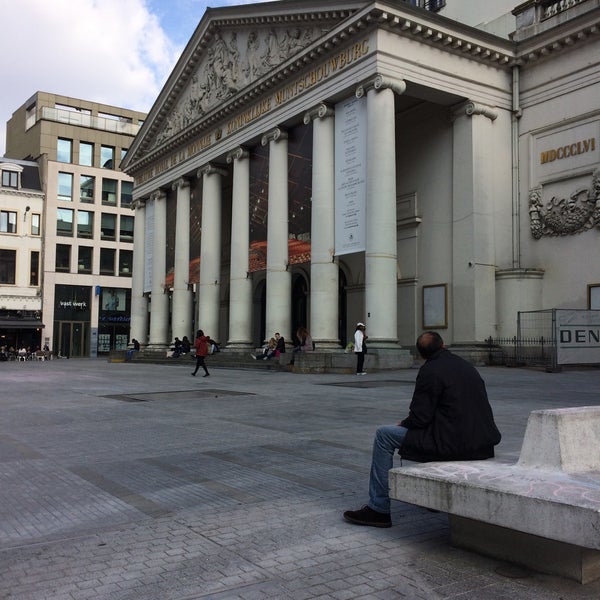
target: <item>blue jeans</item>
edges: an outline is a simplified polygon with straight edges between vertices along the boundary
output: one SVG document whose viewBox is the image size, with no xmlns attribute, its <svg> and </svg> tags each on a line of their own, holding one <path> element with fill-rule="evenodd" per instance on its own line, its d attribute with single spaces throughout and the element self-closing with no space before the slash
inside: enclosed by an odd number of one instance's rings
<svg viewBox="0 0 600 600">
<path fill-rule="evenodd" d="M 393 466 L 393 458 L 395 451 L 401 447 L 404 438 L 408 430 L 405 427 L 397 425 L 389 425 L 379 427 L 376 432 L 373 447 L 369 486 L 369 499 L 368 506 L 374 510 L 383 513 L 390 513 L 390 504 L 388 478 L 388 472 Z"/>
</svg>

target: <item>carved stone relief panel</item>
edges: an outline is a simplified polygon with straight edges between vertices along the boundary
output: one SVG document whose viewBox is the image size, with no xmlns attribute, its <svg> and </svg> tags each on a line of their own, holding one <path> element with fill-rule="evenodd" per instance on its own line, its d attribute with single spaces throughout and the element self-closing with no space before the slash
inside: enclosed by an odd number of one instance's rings
<svg viewBox="0 0 600 600">
<path fill-rule="evenodd" d="M 168 115 L 153 145 L 157 146 L 167 139 L 178 133 L 210 111 L 262 76 L 300 51 L 326 32 L 322 24 L 318 27 L 307 28 L 295 27 L 282 28 L 270 27 L 258 27 L 248 30 L 227 30 L 217 31 L 211 44 L 203 52 L 203 57 L 188 82 L 172 112 Z"/>
<path fill-rule="evenodd" d="M 600 169 L 593 173 L 590 187 L 574 188 L 567 194 L 550 195 L 541 185 L 530 190 L 529 198 L 530 229 L 534 238 L 539 239 L 544 236 L 561 236 L 577 234 L 600 225 Z M 550 196 L 549 200 L 544 198 L 544 196 Z"/>
</svg>

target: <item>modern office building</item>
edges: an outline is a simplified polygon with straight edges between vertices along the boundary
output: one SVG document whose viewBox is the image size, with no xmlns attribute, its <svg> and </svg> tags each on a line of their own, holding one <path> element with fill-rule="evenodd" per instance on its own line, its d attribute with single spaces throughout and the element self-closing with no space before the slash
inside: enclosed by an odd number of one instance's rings
<svg viewBox="0 0 600 600">
<path fill-rule="evenodd" d="M 38 163 L 34 162 L 0 158 L 1 181 L 0 186 L 0 348 L 7 349 L 0 354 L 0 358 L 8 357 L 6 351 L 23 347 L 33 349 L 41 348 L 43 331 L 42 312 L 41 273 L 44 202 Z"/>
<path fill-rule="evenodd" d="M 282 1 L 207 9 L 121 165 L 134 179 L 135 222 L 132 335 L 152 347 L 163 348 L 173 336 L 190 335 L 196 325 L 231 349 L 249 348 L 279 330 L 288 340 L 299 325 L 307 325 L 318 349 L 339 349 L 351 336 L 357 321 L 366 322 L 370 348 L 381 355 L 413 344 L 421 329 L 438 329 L 452 346 L 477 349 L 490 337 L 515 335 L 519 312 L 547 309 L 600 307 L 600 3 L 596 0 L 530 0 L 524 2 L 353 0 L 344 3 L 309 0 Z"/>
<path fill-rule="evenodd" d="M 129 338 L 134 218 L 132 207 L 132 179 L 120 171 L 121 161 L 145 117 L 144 113 L 43 92 L 38 92 L 14 112 L 7 124 L 6 156 L 35 161 L 39 164 L 45 199 L 41 285 L 42 293 L 43 344 L 47 344 L 54 353 L 64 356 L 89 356 L 126 348 Z"/>
</svg>

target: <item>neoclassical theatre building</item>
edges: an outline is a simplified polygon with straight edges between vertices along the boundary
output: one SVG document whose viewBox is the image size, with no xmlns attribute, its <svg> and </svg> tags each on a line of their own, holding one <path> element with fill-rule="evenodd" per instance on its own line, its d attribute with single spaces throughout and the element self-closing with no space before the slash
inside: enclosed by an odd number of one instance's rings
<svg viewBox="0 0 600 600">
<path fill-rule="evenodd" d="M 289 340 L 300 325 L 308 327 L 318 349 L 342 349 L 351 338 L 358 320 L 366 323 L 370 347 L 383 354 L 410 347 L 422 329 L 436 329 L 454 347 L 480 345 L 491 336 L 515 336 L 518 312 L 554 308 L 599 308 L 600 276 L 600 3 L 596 0 L 502 2 L 451 0 L 444 2 L 285 0 L 207 10 L 130 148 L 122 167 L 134 180 L 135 213 L 131 335 L 150 348 L 165 348 L 175 336 L 192 336 L 197 327 L 229 349 L 248 350 L 279 331 Z"/>
</svg>

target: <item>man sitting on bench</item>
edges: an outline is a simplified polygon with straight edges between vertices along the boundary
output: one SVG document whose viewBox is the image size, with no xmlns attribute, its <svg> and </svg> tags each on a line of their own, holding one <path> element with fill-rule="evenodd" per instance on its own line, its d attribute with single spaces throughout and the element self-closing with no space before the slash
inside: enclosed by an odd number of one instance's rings
<svg viewBox="0 0 600 600">
<path fill-rule="evenodd" d="M 418 373 L 408 416 L 396 425 L 389 425 L 378 428 L 374 439 L 369 487 L 369 502 L 357 511 L 346 511 L 343 515 L 345 520 L 353 524 L 380 527 L 391 527 L 388 471 L 393 467 L 393 456 L 397 448 L 402 458 L 419 462 L 487 459 L 494 457 L 494 446 L 500 442 L 501 435 L 495 424 L 484 381 L 471 364 L 447 350 L 439 333 L 429 331 L 420 335 L 416 343 L 417 350 L 425 361 Z"/>
</svg>

